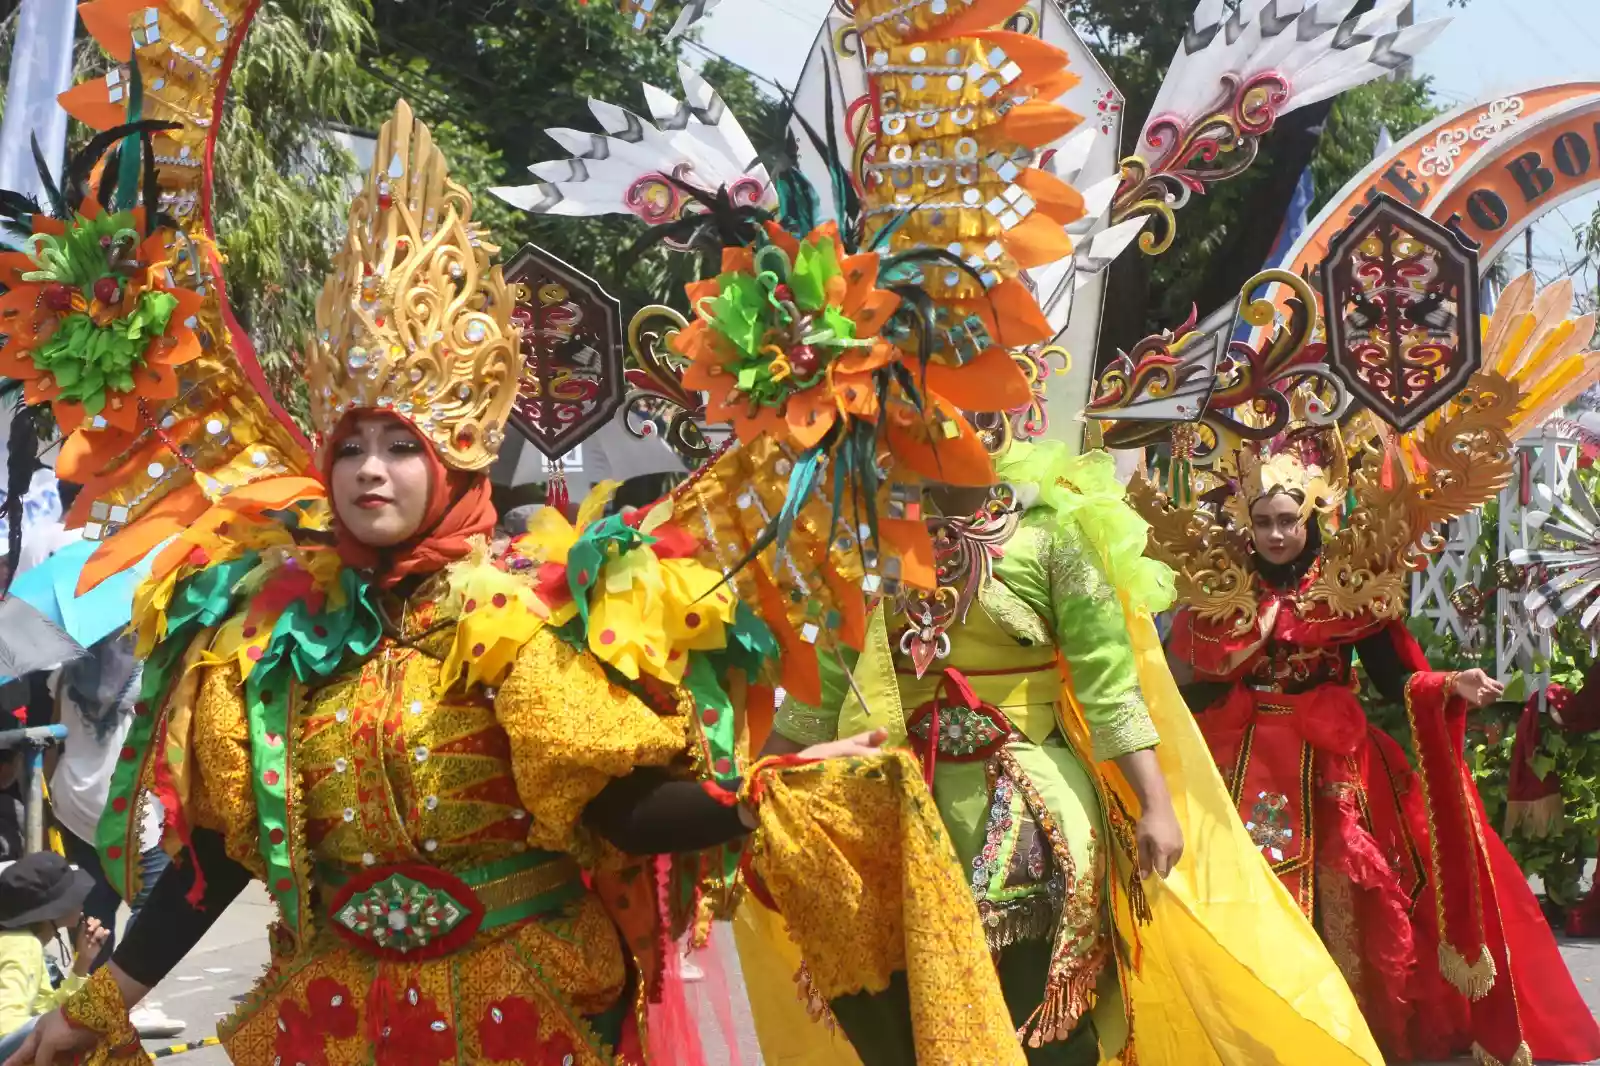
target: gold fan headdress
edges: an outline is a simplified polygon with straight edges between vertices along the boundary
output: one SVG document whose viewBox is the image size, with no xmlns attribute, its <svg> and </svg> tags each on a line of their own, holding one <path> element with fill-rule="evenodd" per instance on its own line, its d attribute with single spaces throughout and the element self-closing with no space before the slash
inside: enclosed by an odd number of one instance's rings
<svg viewBox="0 0 1600 1066">
<path fill-rule="evenodd" d="M 367 183 L 351 205 L 347 238 L 317 305 L 317 337 L 306 359 L 312 416 L 319 436 L 329 433 L 349 409 L 372 408 L 393 411 L 414 423 L 436 446 L 447 465 L 470 472 L 487 467 L 499 452 L 524 363 L 518 332 L 512 323 L 513 295 L 492 255 L 498 251 L 472 217 L 473 201 L 465 189 L 450 179 L 446 162 L 428 130 L 402 101 L 381 131 Z"/>
<path fill-rule="evenodd" d="M 1246 508 L 1265 498 L 1281 493 L 1290 495 L 1300 503 L 1301 519 L 1309 519 L 1313 513 L 1334 514 L 1340 509 L 1346 479 L 1342 450 L 1335 447 L 1332 459 L 1326 466 L 1314 461 L 1308 462 L 1294 443 L 1277 451 L 1269 447 L 1261 449 L 1245 444 L 1239 448 L 1235 461 L 1240 481 L 1240 489 L 1235 498 L 1242 497 Z"/>
<path fill-rule="evenodd" d="M 1327 538 L 1316 578 L 1300 599 L 1321 601 L 1337 614 L 1394 618 L 1403 615 L 1406 574 L 1443 546 L 1438 527 L 1488 501 L 1510 481 L 1515 443 L 1600 378 L 1600 358 L 1586 347 L 1594 334 L 1594 315 L 1572 317 L 1572 283 L 1563 281 L 1538 292 L 1532 275 L 1523 275 L 1505 288 L 1493 316 L 1484 319 L 1482 367 L 1462 390 L 1410 432 L 1399 435 L 1366 413 L 1348 421 L 1330 455 L 1347 473 L 1353 502 L 1337 531 Z M 1235 463 L 1244 483 L 1218 513 L 1205 504 L 1184 501 L 1182 492 L 1163 492 L 1141 475 L 1130 487 L 1130 499 L 1152 525 L 1151 553 L 1178 571 L 1180 598 L 1209 620 L 1232 618 L 1240 629 L 1255 621 L 1255 601 L 1249 592 L 1242 534 L 1249 504 L 1274 485 L 1304 484 L 1308 502 L 1320 495 L 1313 470 L 1279 459 L 1251 462 L 1248 447 L 1201 474 L 1214 480 L 1225 475 L 1228 461 Z M 1336 507 L 1344 494 L 1337 471 L 1326 492 Z"/>
</svg>

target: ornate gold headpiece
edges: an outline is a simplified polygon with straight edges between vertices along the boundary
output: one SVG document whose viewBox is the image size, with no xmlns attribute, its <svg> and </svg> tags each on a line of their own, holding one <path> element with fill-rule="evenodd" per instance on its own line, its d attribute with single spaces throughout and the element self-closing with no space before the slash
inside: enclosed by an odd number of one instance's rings
<svg viewBox="0 0 1600 1066">
<path fill-rule="evenodd" d="M 1299 499 L 1301 519 L 1307 519 L 1315 512 L 1335 515 L 1340 509 L 1348 482 L 1348 469 L 1343 450 L 1337 439 L 1329 450 L 1331 460 L 1326 467 L 1316 462 L 1308 462 L 1291 446 L 1262 455 L 1254 445 L 1246 444 L 1238 449 L 1236 461 L 1240 489 L 1235 499 L 1242 499 L 1246 513 L 1257 501 L 1277 493 L 1287 493 Z"/>
<path fill-rule="evenodd" d="M 450 180 L 446 162 L 427 129 L 402 100 L 380 132 L 370 175 L 350 209 L 348 235 L 316 307 L 317 338 L 306 360 L 311 408 L 319 446 L 346 412 L 357 407 L 393 411 L 409 420 L 438 447 L 442 461 L 459 470 L 481 470 L 494 460 L 503 439 L 524 364 L 519 335 L 512 323 L 513 297 L 499 266 L 489 259 L 498 249 L 472 219 L 472 198 L 462 186 Z"/>
</svg>

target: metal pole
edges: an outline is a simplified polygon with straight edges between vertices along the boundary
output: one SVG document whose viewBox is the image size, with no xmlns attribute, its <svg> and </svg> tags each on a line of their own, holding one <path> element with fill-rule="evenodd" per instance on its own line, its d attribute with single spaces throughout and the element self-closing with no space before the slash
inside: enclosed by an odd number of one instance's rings
<svg viewBox="0 0 1600 1066">
<path fill-rule="evenodd" d="M 22 0 L 13 49 L 3 118 L 0 122 L 0 188 L 43 196 L 44 187 L 39 178 L 30 145 L 35 137 L 55 179 L 59 180 L 65 153 L 67 117 L 55 98 L 72 86 L 76 6 L 68 0 Z"/>
<path fill-rule="evenodd" d="M 44 794 L 43 745 L 31 745 L 28 751 L 28 793 L 25 808 L 26 853 L 34 853 L 44 850 Z"/>
<path fill-rule="evenodd" d="M 27 795 L 25 803 L 25 847 L 28 854 L 44 850 L 44 814 L 45 810 L 43 760 L 44 751 L 51 744 L 65 739 L 68 731 L 64 725 L 55 725 L 0 732 L 0 752 L 23 747 L 27 757 Z"/>
</svg>

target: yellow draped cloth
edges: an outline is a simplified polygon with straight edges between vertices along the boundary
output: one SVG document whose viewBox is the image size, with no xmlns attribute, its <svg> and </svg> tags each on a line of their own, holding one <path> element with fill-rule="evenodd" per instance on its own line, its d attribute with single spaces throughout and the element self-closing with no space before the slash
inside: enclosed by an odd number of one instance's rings
<svg viewBox="0 0 1600 1066">
<path fill-rule="evenodd" d="M 990 962 L 983 930 L 958 864 L 914 758 L 902 751 L 868 759 L 832 760 L 754 773 L 760 790 L 760 829 L 751 854 L 751 865 L 804 949 L 815 993 L 827 1000 L 858 992 L 882 992 L 898 970 L 906 973 L 916 1057 L 921 1066 L 1025 1066 Z M 768 926 L 771 936 L 787 936 L 780 927 Z"/>
<path fill-rule="evenodd" d="M 1137 926 L 1124 905 L 1114 915 L 1121 936 L 1139 944 L 1137 963 L 1123 978 L 1134 1024 L 1133 1048 L 1139 1066 L 1381 1066 L 1383 1061 L 1346 983 L 1314 931 L 1251 842 L 1172 677 L 1151 617 L 1124 604 L 1142 690 L 1162 742 L 1156 749 L 1184 836 L 1185 854 L 1169 878 L 1144 884 L 1153 920 Z M 801 953 L 786 936 L 782 920 L 749 900 L 735 920 L 735 933 L 764 1058 L 775 1066 L 854 1066 L 860 1061 L 841 1035 L 812 1020 L 793 983 Z M 865 694 L 883 690 L 886 679 L 872 676 L 887 656 L 875 657 L 868 649 L 857 666 L 857 685 Z M 1118 791 L 1133 810 L 1125 785 L 1112 765 L 1097 764 L 1103 787 Z M 1070 688 L 1065 688 L 1062 707 L 1070 707 Z"/>
</svg>

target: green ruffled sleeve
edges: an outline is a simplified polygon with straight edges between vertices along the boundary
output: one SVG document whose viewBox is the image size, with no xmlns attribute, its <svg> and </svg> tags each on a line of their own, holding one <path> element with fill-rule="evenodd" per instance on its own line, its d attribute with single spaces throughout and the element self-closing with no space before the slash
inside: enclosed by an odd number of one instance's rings
<svg viewBox="0 0 1600 1066">
<path fill-rule="evenodd" d="M 1141 693 L 1123 606 L 1155 612 L 1170 606 L 1174 596 L 1173 574 L 1163 564 L 1143 557 L 1148 528 L 1126 502 L 1110 456 L 1101 451 L 1073 457 L 1059 444 L 1025 445 L 1014 445 L 999 464 L 1001 476 L 1014 484 L 1036 486 L 1040 501 L 1023 517 L 1023 533 L 1007 551 L 1006 583 L 1049 621 L 1071 675 L 1073 690 L 1089 726 L 1096 759 L 1107 760 L 1155 746 L 1159 741 Z M 1012 559 L 1015 550 L 1033 559 Z"/>
</svg>

